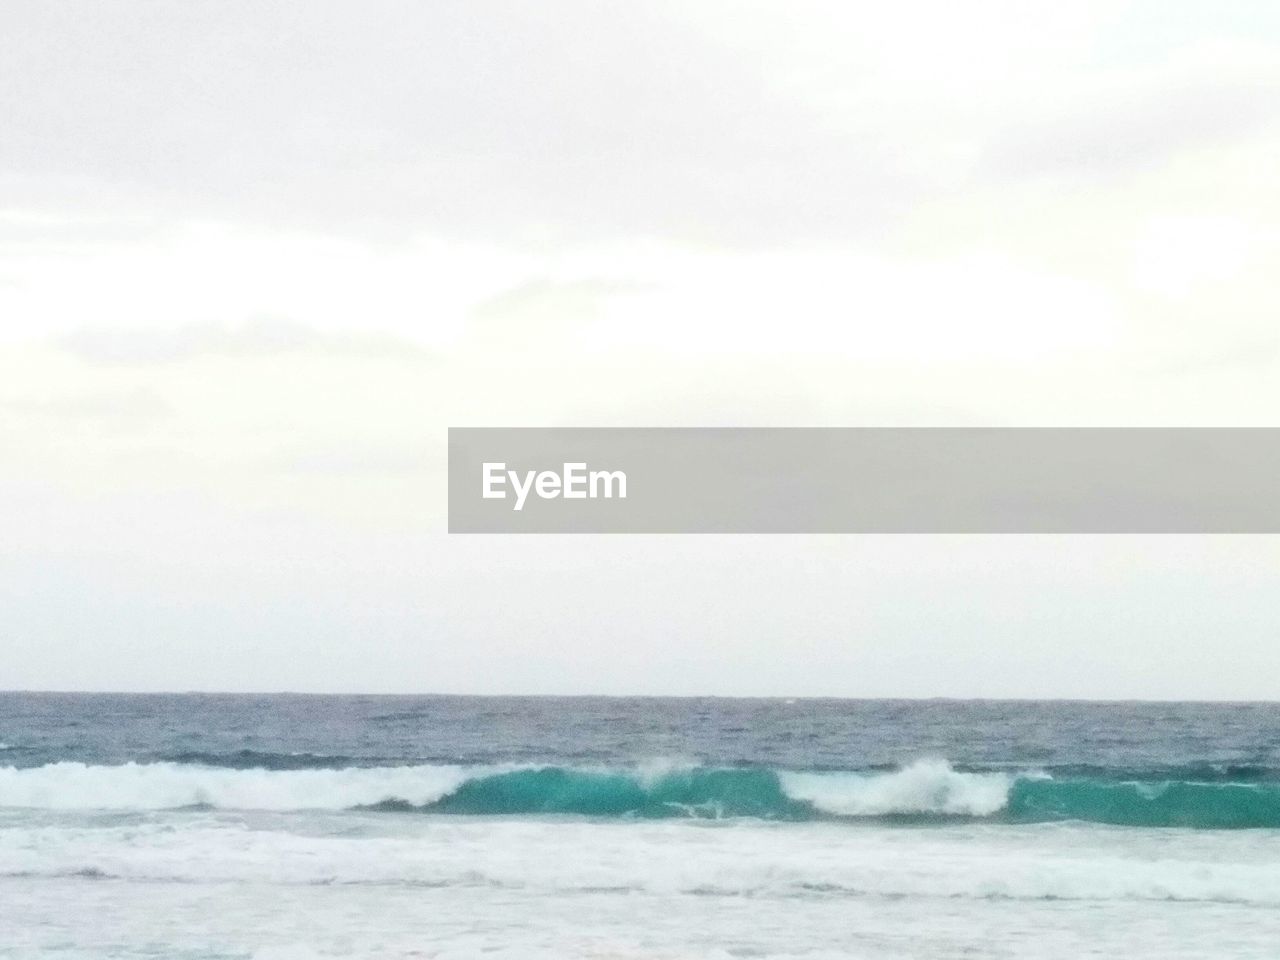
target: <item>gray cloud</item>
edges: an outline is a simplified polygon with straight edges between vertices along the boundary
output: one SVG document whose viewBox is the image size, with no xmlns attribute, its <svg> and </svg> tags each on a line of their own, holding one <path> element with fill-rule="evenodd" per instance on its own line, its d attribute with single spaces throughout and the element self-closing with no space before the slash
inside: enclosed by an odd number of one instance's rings
<svg viewBox="0 0 1280 960">
<path fill-rule="evenodd" d="M 430 443 L 425 439 L 415 445 L 318 446 L 284 451 L 269 458 L 266 467 L 288 474 L 337 478 L 386 479 L 418 478 L 424 481 L 435 481 L 443 474 L 447 464 L 447 456 L 433 436 Z"/>
<path fill-rule="evenodd" d="M 638 285 L 600 279 L 594 279 L 566 282 L 538 279 L 514 287 L 477 305 L 469 314 L 469 335 L 477 346 L 489 349 L 536 344 L 544 347 L 553 338 L 571 336 L 602 315 L 606 301 L 612 296 L 625 294 L 639 289 Z"/>
<path fill-rule="evenodd" d="M 61 394 L 47 397 L 17 399 L 0 402 L 0 413 L 24 419 L 43 419 L 59 421 L 84 421 L 98 426 L 115 425 L 141 425 L 170 417 L 173 411 L 168 402 L 154 391 L 142 388 L 121 390 L 106 390 Z"/>
<path fill-rule="evenodd" d="M 162 329 L 140 329 L 128 330 L 86 327 L 59 339 L 59 346 L 81 359 L 102 364 L 156 364 L 206 357 L 255 357 L 305 353 L 329 353 L 348 358 L 365 356 L 422 360 L 430 354 L 412 342 L 384 335 L 328 334 L 303 324 L 280 320 L 262 319 L 244 323 L 193 323 Z"/>
<path fill-rule="evenodd" d="M 867 62 L 867 37 L 827 44 L 807 83 L 803 58 L 781 61 L 692 25 L 679 4 L 559 0 L 550 6 L 506 0 L 372 0 L 358 8 L 330 0 L 272 0 L 182 3 L 11 0 L 0 9 L 0 191 L 29 205 L 120 207 L 162 216 L 231 218 L 382 236 L 418 233 L 530 241 L 663 234 L 724 244 L 872 236 L 920 203 L 996 178 L 1115 170 L 1159 162 L 1180 150 L 1245 135 L 1276 117 L 1276 80 L 1191 62 L 1184 77 L 1167 70 L 1150 88 L 1130 89 L 1121 73 L 1085 70 L 1075 101 L 1033 100 L 1056 76 L 1030 77 L 1022 104 L 1016 83 L 989 91 L 995 104 L 962 100 L 923 61 L 910 71 Z M 1169 19 L 1158 6 L 1124 28 L 1172 59 L 1183 55 L 1191 40 L 1151 30 Z M 990 106 L 1018 120 L 992 126 Z"/>
<path fill-rule="evenodd" d="M 580 235 L 632 231 L 723 237 L 862 229 L 919 189 L 905 173 L 888 134 L 866 123 L 855 132 L 770 83 L 757 63 L 662 15 L 662 6 L 574 1 L 556 4 L 554 17 L 537 5 L 491 0 L 445 0 L 429 4 L 388 0 L 362 5 L 277 3 L 8 4 L 0 19 L 0 110 L 8 120 L 0 149 L 0 188 L 37 202 L 92 202 L 123 194 L 153 208 L 342 228 L 484 234 L 512 230 Z"/>
<path fill-rule="evenodd" d="M 981 167 L 986 176 L 996 179 L 1054 174 L 1113 174 L 1161 164 L 1183 151 L 1236 141 L 1280 119 L 1280 75 L 1272 74 L 1241 78 L 1202 77 L 1173 80 L 1162 86 L 1145 89 L 1099 92 L 1068 107 L 1053 104 L 1043 116 L 1032 116 L 1011 125 L 990 144 Z"/>
</svg>

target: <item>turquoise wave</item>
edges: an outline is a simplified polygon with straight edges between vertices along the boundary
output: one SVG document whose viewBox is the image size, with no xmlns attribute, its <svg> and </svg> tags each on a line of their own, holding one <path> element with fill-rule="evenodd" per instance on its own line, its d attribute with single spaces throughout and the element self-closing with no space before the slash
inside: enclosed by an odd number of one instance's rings
<svg viewBox="0 0 1280 960">
<path fill-rule="evenodd" d="M 552 767 L 491 775 L 470 780 L 426 808 L 434 812 L 466 814 L 511 814 L 556 813 L 605 817 L 630 816 L 645 818 L 688 817 L 754 817 L 774 819 L 808 819 L 813 811 L 804 803 L 788 798 L 776 773 L 766 769 L 695 769 L 646 778 L 622 772 L 595 772 Z"/>
<path fill-rule="evenodd" d="M 0 766 L 0 809 L 103 810 L 153 810 L 191 807 L 278 811 L 380 809 L 477 816 L 558 814 L 605 818 L 757 818 L 782 821 L 831 821 L 921 824 L 967 821 L 1016 824 L 1069 821 L 1137 827 L 1174 827 L 1208 829 L 1280 828 L 1280 779 L 1245 780 L 1144 777 L 1102 773 L 1088 776 L 1026 771 L 956 769 L 942 760 L 920 761 L 897 770 L 789 771 L 758 767 L 669 766 L 584 768 L 552 764 L 506 767 L 425 764 L 410 766 L 320 766 L 308 755 L 292 770 L 243 765 L 237 767 L 175 762 L 94 766 L 68 761 L 37 767 Z"/>
<path fill-rule="evenodd" d="M 1169 781 L 1110 782 L 1095 780 L 1019 780 L 1013 785 L 1003 817 L 1018 822 L 1076 820 L 1121 826 L 1215 829 L 1280 828 L 1280 785 L 1269 783 L 1236 783 Z"/>
<path fill-rule="evenodd" d="M 433 802 L 417 806 L 390 799 L 377 808 L 463 815 L 518 815 L 551 814 L 649 819 L 752 817 L 784 821 L 843 820 L 926 824 L 965 821 L 1007 823 L 1074 821 L 1135 827 L 1174 827 L 1204 829 L 1280 828 L 1280 782 L 1123 781 L 1103 779 L 1056 779 L 1040 775 L 958 772 L 944 764 L 911 766 L 891 773 L 793 774 L 766 769 L 694 768 L 647 776 L 627 771 L 596 771 L 550 766 L 475 776 Z"/>
</svg>

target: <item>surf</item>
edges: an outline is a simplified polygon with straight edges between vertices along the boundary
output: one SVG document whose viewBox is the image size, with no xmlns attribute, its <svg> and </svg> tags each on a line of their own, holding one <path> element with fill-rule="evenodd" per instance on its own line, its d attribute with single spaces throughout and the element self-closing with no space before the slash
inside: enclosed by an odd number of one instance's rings
<svg viewBox="0 0 1280 960">
<path fill-rule="evenodd" d="M 747 818 L 785 822 L 828 821 L 917 825 L 957 823 L 1024 824 L 1076 821 L 1124 827 L 1211 829 L 1280 828 L 1280 782 L 1273 779 L 1209 780 L 1131 778 L 1124 774 L 1060 777 L 1044 771 L 960 770 L 941 760 L 921 760 L 896 770 L 804 771 L 670 764 L 639 766 L 578 767 L 549 764 L 471 766 L 426 764 L 395 766 L 329 766 L 335 758 L 310 758 L 315 765 L 245 767 L 245 756 L 220 766 L 170 761 L 106 765 L 60 762 L 30 768 L 0 767 L 0 807 L 63 810 L 156 810 L 189 807 L 255 810 L 359 810 L 461 816 L 562 816 L 637 820 Z"/>
</svg>

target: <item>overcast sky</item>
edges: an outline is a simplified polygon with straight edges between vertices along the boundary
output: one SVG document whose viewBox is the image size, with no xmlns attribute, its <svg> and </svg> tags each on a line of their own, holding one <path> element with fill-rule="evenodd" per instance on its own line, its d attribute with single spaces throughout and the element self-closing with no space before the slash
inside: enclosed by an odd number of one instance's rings
<svg viewBox="0 0 1280 960">
<path fill-rule="evenodd" d="M 1275 425 L 1280 407 L 1280 6 L 1268 0 L 887 3 L 726 0 L 619 2 L 7 2 L 0 6 L 0 688 L 1275 698 L 1280 692 L 1280 548 L 1275 537 L 691 537 L 449 538 L 443 532 L 445 428 L 465 425 Z"/>
</svg>

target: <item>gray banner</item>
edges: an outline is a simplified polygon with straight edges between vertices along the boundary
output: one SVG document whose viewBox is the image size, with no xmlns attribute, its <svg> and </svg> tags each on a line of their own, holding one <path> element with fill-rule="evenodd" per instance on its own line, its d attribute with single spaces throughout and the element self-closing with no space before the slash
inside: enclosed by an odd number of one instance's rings
<svg viewBox="0 0 1280 960">
<path fill-rule="evenodd" d="M 455 428 L 449 430 L 449 531 L 458 533 L 1280 533 L 1280 428 L 1162 429 L 722 428 Z"/>
</svg>

